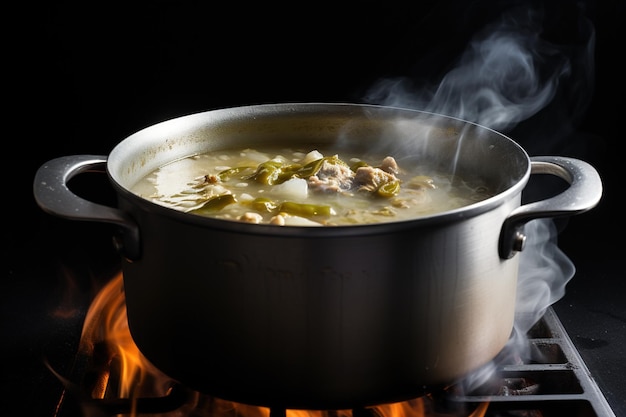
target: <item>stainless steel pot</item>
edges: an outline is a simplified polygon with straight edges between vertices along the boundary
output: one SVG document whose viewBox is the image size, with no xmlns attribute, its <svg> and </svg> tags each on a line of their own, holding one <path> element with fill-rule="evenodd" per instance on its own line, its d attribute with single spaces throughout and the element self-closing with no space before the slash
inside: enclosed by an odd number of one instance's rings
<svg viewBox="0 0 626 417">
<path fill-rule="evenodd" d="M 501 133 L 461 120 L 425 112 L 367 105 L 314 103 L 263 105 L 217 110 L 182 117 L 148 127 L 124 139 L 106 156 L 76 155 L 51 160 L 39 168 L 34 183 L 35 198 L 44 211 L 65 218 L 118 224 L 122 233 L 120 241 L 128 319 L 132 337 L 143 354 L 166 374 L 192 388 L 228 400 L 264 406 L 311 409 L 343 409 L 415 398 L 427 387 L 451 382 L 493 359 L 510 337 L 514 317 L 519 251 L 524 246 L 524 223 L 536 218 L 579 214 L 597 205 L 603 187 L 596 169 L 581 160 L 553 156 L 529 158 L 522 148 Z M 182 213 L 152 203 L 128 191 L 139 178 L 161 165 L 181 157 L 227 147 L 252 147 L 281 142 L 290 145 L 326 145 L 387 151 L 446 168 L 460 175 L 479 175 L 498 192 L 493 198 L 462 208 L 414 220 L 368 225 L 311 228 L 245 224 Z M 116 208 L 78 198 L 67 186 L 69 179 L 87 170 L 106 170 L 119 201 Z M 521 206 L 521 194 L 532 173 L 557 175 L 571 184 L 562 194 Z"/>
</svg>

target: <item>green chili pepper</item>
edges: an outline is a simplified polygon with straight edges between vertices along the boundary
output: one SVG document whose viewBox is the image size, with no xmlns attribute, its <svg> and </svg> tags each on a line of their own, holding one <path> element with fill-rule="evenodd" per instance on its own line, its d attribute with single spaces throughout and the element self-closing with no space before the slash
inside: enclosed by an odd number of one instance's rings
<svg viewBox="0 0 626 417">
<path fill-rule="evenodd" d="M 258 212 L 264 212 L 271 213 L 277 210 L 279 206 L 276 202 L 264 197 L 260 197 L 255 199 L 249 203 L 254 210 Z"/>
<path fill-rule="evenodd" d="M 324 157 L 313 161 L 305 165 L 296 173 L 299 178 L 307 178 L 311 176 L 316 174 L 320 170 L 322 165 L 325 160 L 328 160 L 328 157 Z"/>
<path fill-rule="evenodd" d="M 394 180 L 395 181 L 390 181 L 382 185 L 376 190 L 376 194 L 381 197 L 390 198 L 396 196 L 400 191 L 400 181 Z"/>
<path fill-rule="evenodd" d="M 277 183 L 282 183 L 290 179 L 294 178 L 301 178 L 306 179 L 313 175 L 315 175 L 321 168 L 323 161 L 329 158 L 321 158 L 305 165 L 295 164 L 283 167 L 282 172 L 279 174 Z"/>
<path fill-rule="evenodd" d="M 299 174 L 304 167 L 299 164 L 291 164 L 293 165 L 282 166 L 281 170 L 276 179 L 275 184 L 280 184 L 289 180 L 295 177 L 302 178 Z"/>
<path fill-rule="evenodd" d="M 340 165 L 348 167 L 348 165 L 336 155 L 325 157 L 313 161 L 303 166 L 292 172 L 292 177 L 302 178 L 306 179 L 313 175 L 316 175 L 320 170 L 324 162 L 327 162 L 333 165 Z"/>
<path fill-rule="evenodd" d="M 286 165 L 279 161 L 271 160 L 259 164 L 254 172 L 250 175 L 242 177 L 245 179 L 252 180 L 267 185 L 271 185 L 280 184 L 292 178 L 307 178 L 319 172 L 324 161 L 327 161 L 332 164 L 339 164 L 349 166 L 336 155 L 328 157 L 321 158 L 304 165 L 296 164 Z M 220 179 L 225 180 L 231 175 L 238 173 L 247 168 L 234 168 L 220 172 Z"/>
<path fill-rule="evenodd" d="M 221 181 L 226 181 L 230 179 L 230 177 L 236 175 L 241 174 L 246 171 L 249 171 L 254 170 L 254 167 L 249 167 L 245 166 L 247 167 L 236 167 L 224 170 L 218 173 L 218 177 L 219 177 Z"/>
<path fill-rule="evenodd" d="M 307 204 L 303 204 L 292 202 L 283 202 L 280 206 L 278 211 L 297 216 L 304 217 L 308 218 L 318 216 L 329 216 L 333 215 L 331 206 L 323 205 Z"/>
<path fill-rule="evenodd" d="M 246 177 L 245 179 L 251 179 L 266 185 L 274 185 L 276 182 L 282 170 L 283 165 L 281 162 L 273 160 L 269 160 L 258 165 L 256 171 L 251 175 Z"/>
<path fill-rule="evenodd" d="M 340 159 L 336 154 L 332 156 L 321 158 L 305 165 L 297 164 L 286 165 L 281 162 L 273 160 L 264 162 L 258 165 L 254 173 L 243 179 L 251 179 L 266 185 L 271 185 L 280 184 L 292 178 L 307 178 L 318 173 L 321 168 L 324 161 L 327 161 L 332 164 L 338 164 L 348 166 L 345 162 Z M 224 174 L 228 176 L 228 169 Z"/>
<path fill-rule="evenodd" d="M 231 194 L 223 194 L 212 198 L 207 201 L 200 207 L 190 211 L 190 213 L 200 214 L 205 213 L 218 211 L 222 209 L 228 205 L 236 202 L 235 197 Z"/>
</svg>

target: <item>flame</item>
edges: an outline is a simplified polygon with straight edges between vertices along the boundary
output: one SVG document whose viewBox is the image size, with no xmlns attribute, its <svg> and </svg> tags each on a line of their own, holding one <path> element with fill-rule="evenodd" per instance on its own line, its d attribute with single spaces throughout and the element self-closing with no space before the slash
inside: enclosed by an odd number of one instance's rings
<svg viewBox="0 0 626 417">
<path fill-rule="evenodd" d="M 131 395 L 132 384 L 139 376 L 142 369 L 149 368 L 149 364 L 141 354 L 131 338 L 127 323 L 125 304 L 125 298 L 123 290 L 123 278 L 121 272 L 102 288 L 92 303 L 87 313 L 80 341 L 80 347 L 82 352 L 93 352 L 96 344 L 103 343 L 114 348 L 113 357 L 119 361 L 121 385 L 119 395 L 126 397 Z"/>
<path fill-rule="evenodd" d="M 431 409 L 429 411 L 428 402 L 424 399 L 428 397 L 422 397 L 404 402 L 381 405 L 374 407 L 378 415 L 385 417 L 411 417 L 434 416 L 452 416 L 449 414 L 433 413 Z M 477 408 L 470 414 L 462 414 L 470 417 L 483 417 L 487 410 L 489 403 L 485 402 L 479 404 Z"/>
<path fill-rule="evenodd" d="M 99 376 L 91 389 L 90 395 L 92 399 L 120 398 L 131 399 L 131 417 L 139 415 L 134 403 L 141 397 L 155 397 L 168 395 L 176 383 L 149 362 L 142 354 L 132 339 L 128 325 L 123 284 L 123 275 L 120 271 L 97 293 L 87 312 L 80 341 L 79 352 L 87 357 L 97 356 L 97 350 L 104 350 L 106 358 L 100 361 L 105 365 L 98 368 Z M 236 403 L 219 399 L 207 397 L 200 393 L 194 393 L 184 405 L 171 413 L 157 414 L 164 416 L 256 417 L 270 417 L 270 408 Z M 368 409 L 373 417 L 396 417 L 459 416 L 459 414 L 441 413 L 433 410 L 432 399 L 427 396 L 408 401 L 374 406 Z M 353 417 L 352 410 L 323 411 L 319 410 L 290 410 L 285 413 L 285 417 Z M 481 403 L 469 414 L 465 413 L 460 415 L 470 417 L 483 417 L 487 411 L 488 403 Z"/>
</svg>

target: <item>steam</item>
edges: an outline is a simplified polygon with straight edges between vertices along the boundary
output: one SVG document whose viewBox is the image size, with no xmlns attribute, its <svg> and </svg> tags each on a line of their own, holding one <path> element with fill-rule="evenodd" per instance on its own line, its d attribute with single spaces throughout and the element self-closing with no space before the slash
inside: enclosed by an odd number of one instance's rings
<svg viewBox="0 0 626 417">
<path fill-rule="evenodd" d="M 473 122 L 503 132 L 509 131 L 554 104 L 555 97 L 565 97 L 566 105 L 556 104 L 561 114 L 563 106 L 574 117 L 589 99 L 591 83 L 594 32 L 590 23 L 582 18 L 580 22 L 580 36 L 584 40 L 575 47 L 550 43 L 542 36 L 543 14 L 541 10 L 511 9 L 496 22 L 487 26 L 473 38 L 453 69 L 443 76 L 436 86 L 418 85 L 407 76 L 380 80 L 371 87 L 364 98 L 369 103 L 422 110 L 451 116 Z M 557 247 L 557 230 L 551 218 L 530 221 L 526 226 L 527 244 L 520 256 L 520 262 L 514 330 L 504 354 L 466 378 L 462 383 L 466 391 L 471 391 L 492 377 L 500 361 L 514 358 L 525 360 L 530 354 L 526 333 L 542 316 L 548 307 L 564 296 L 566 285 L 576 272 L 572 261 Z M 546 131 L 554 131 L 555 127 L 540 125 L 532 135 L 545 143 L 528 145 L 536 149 L 558 153 L 558 149 L 547 149 Z M 559 122 L 565 135 L 572 120 L 564 122 L 560 114 Z M 574 93 L 566 91 L 569 85 Z"/>
<path fill-rule="evenodd" d="M 554 98 L 561 79 L 570 75 L 572 71 L 571 60 L 563 49 L 541 38 L 541 14 L 536 11 L 525 11 L 513 10 L 502 17 L 500 21 L 488 26 L 471 40 L 466 51 L 461 55 L 457 66 L 445 75 L 436 86 L 415 86 L 411 79 L 402 77 L 378 80 L 365 95 L 366 102 L 418 109 L 451 116 L 474 122 L 501 131 L 506 131 L 540 111 Z"/>
<path fill-rule="evenodd" d="M 557 246 L 557 232 L 554 223 L 546 218 L 530 221 L 526 226 L 526 232 L 528 236 L 527 246 L 524 251 L 520 253 L 520 270 L 518 278 L 518 285 L 516 305 L 516 321 L 515 326 L 517 330 L 524 334 L 541 318 L 549 306 L 563 297 L 566 284 L 574 276 L 575 268 L 571 261 Z"/>
</svg>

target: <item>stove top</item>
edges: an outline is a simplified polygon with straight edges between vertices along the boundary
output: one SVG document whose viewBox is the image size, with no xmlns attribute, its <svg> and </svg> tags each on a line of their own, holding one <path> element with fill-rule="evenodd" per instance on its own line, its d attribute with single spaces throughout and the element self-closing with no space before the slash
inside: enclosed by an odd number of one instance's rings
<svg viewBox="0 0 626 417">
<path fill-rule="evenodd" d="M 503 360 L 491 377 L 466 394 L 460 388 L 462 383 L 411 401 L 395 404 L 426 416 L 550 416 L 615 417 L 614 413 L 552 308 L 548 308 L 544 315 L 527 333 L 530 356 L 522 363 Z M 55 417 L 75 416 L 82 411 L 86 417 L 95 416 L 111 416 L 135 412 L 141 415 L 234 417 L 265 416 L 273 417 L 306 415 L 307 411 L 298 410 L 270 409 L 227 402 L 204 395 L 174 384 L 165 396 L 146 396 L 133 401 L 108 395 L 106 385 L 120 384 L 108 369 L 104 370 L 93 357 L 82 357 L 79 353 L 72 375 L 74 383 L 69 384 L 60 397 L 59 404 Z M 320 412 L 329 416 L 362 417 L 387 417 L 400 415 L 391 411 L 392 404 L 349 410 L 309 411 L 311 417 L 318 417 Z M 97 399 L 84 393 L 99 391 Z M 507 356 L 506 347 L 502 354 Z"/>
<path fill-rule="evenodd" d="M 516 365 L 505 365 L 501 367 L 497 383 L 488 383 L 488 389 L 479 389 L 475 394 L 459 396 L 453 401 L 476 403 L 489 402 L 488 415 L 500 415 L 499 412 L 522 411 L 529 413 L 524 415 L 615 416 L 612 410 L 553 309 L 549 308 L 541 319 L 528 333 L 529 341 L 534 352 L 534 359 L 527 363 Z"/>
</svg>

